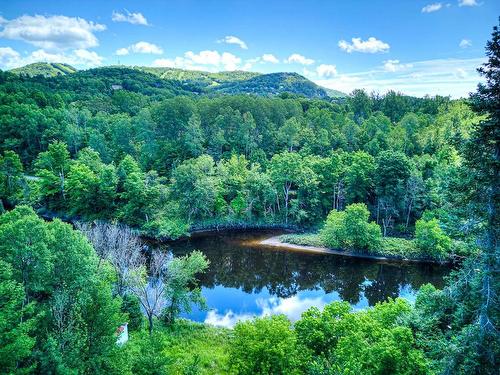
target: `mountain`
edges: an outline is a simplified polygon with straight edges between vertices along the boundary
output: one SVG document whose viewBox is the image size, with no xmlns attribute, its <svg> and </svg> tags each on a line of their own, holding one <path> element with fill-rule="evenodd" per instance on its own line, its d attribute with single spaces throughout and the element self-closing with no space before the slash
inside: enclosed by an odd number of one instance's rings
<svg viewBox="0 0 500 375">
<path fill-rule="evenodd" d="M 10 70 L 16 74 L 31 77 L 35 76 L 54 77 L 74 73 L 86 75 L 87 73 L 98 74 L 110 74 L 114 75 L 119 72 L 130 74 L 132 70 L 163 80 L 181 84 L 184 90 L 200 93 L 211 94 L 250 94 L 262 96 L 275 96 L 285 93 L 289 93 L 317 99 L 345 97 L 344 93 L 322 87 L 299 74 L 286 72 L 265 74 L 245 71 L 226 71 L 217 73 L 169 68 L 136 66 L 132 67 L 120 66 L 109 66 L 83 71 L 79 71 L 68 64 L 52 63 L 35 63 Z"/>
<path fill-rule="evenodd" d="M 68 64 L 60 63 L 53 63 L 37 62 L 39 63 L 34 63 L 21 67 L 12 69 L 11 72 L 19 75 L 32 77 L 36 76 L 53 77 L 77 72 L 77 69 Z"/>
<path fill-rule="evenodd" d="M 199 85 L 209 92 L 215 92 L 227 94 L 253 94 L 263 96 L 275 96 L 286 92 L 305 96 L 310 98 L 345 97 L 346 94 L 336 90 L 329 89 L 319 86 L 301 75 L 294 73 L 277 73 L 263 74 L 254 72 L 242 71 L 228 71 L 215 73 L 169 68 L 135 67 L 133 68 L 148 72 L 164 79 L 179 80 L 185 83 Z"/>
<path fill-rule="evenodd" d="M 177 69 L 175 68 L 147 67 L 139 66 L 134 66 L 134 69 L 141 70 L 155 75 L 161 78 L 166 79 L 190 82 L 194 82 L 206 87 L 212 87 L 224 83 L 236 81 L 243 81 L 260 75 L 260 73 L 244 71 L 227 71 L 214 73 L 202 71 Z"/>
</svg>

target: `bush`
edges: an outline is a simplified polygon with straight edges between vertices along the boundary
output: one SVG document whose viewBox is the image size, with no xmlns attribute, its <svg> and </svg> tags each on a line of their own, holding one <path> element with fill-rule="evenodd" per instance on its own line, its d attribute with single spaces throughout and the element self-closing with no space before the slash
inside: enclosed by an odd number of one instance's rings
<svg viewBox="0 0 500 375">
<path fill-rule="evenodd" d="M 286 234 L 279 237 L 281 242 L 292 244 L 308 246 L 324 247 L 325 245 L 318 234 Z"/>
<path fill-rule="evenodd" d="M 411 259 L 418 258 L 420 254 L 418 249 L 414 240 L 410 240 L 402 238 L 390 237 L 386 237 L 382 239 L 380 251 L 384 256 L 389 256 L 405 258 Z"/>
<path fill-rule="evenodd" d="M 416 222 L 415 236 L 417 247 L 425 253 L 423 254 L 436 258 L 446 258 L 450 251 L 452 244 L 451 238 L 446 235 L 440 227 L 438 219 L 424 220 L 426 219 L 421 219 Z"/>
<path fill-rule="evenodd" d="M 428 368 L 422 351 L 418 349 L 410 329 L 400 325 L 399 321 L 412 311 L 409 303 L 402 299 L 390 300 L 386 302 L 377 304 L 375 307 L 357 312 L 351 312 L 350 306 L 345 302 L 334 302 L 326 307 L 321 311 L 314 307 L 305 312 L 300 320 L 295 323 L 298 344 L 303 352 L 309 353 L 311 360 L 303 362 L 306 367 L 306 373 L 321 374 L 355 374 L 374 375 L 387 374 L 402 375 L 429 374 Z"/>
<path fill-rule="evenodd" d="M 128 328 L 131 330 L 137 330 L 141 329 L 143 322 L 144 315 L 141 310 L 140 303 L 139 299 L 135 296 L 131 294 L 126 294 L 123 298 L 122 303 L 121 310 L 128 314 L 129 320 Z"/>
<path fill-rule="evenodd" d="M 364 249 L 375 250 L 380 246 L 382 237 L 380 227 L 374 222 L 368 222 L 369 216 L 369 212 L 365 204 L 359 203 L 348 205 L 345 211 L 339 211 L 333 210 L 329 213 L 324 226 L 320 233 L 321 240 L 328 246 L 332 248 Z"/>
<path fill-rule="evenodd" d="M 262 374 L 294 374 L 299 373 L 297 366 L 299 363 L 297 356 L 296 337 L 292 330 L 290 321 L 284 315 L 277 315 L 238 323 L 234 329 L 234 338 L 230 350 L 229 364 L 233 373 L 247 375 Z"/>
</svg>

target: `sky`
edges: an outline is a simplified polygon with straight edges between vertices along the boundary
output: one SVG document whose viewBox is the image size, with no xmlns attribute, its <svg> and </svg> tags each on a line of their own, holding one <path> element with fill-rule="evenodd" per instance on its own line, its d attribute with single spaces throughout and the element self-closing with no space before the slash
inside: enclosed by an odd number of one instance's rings
<svg viewBox="0 0 500 375">
<path fill-rule="evenodd" d="M 220 0 L 140 0 L 115 1 L 95 0 L 58 0 L 42 1 L 0 0 L 0 69 L 4 70 L 40 61 L 69 63 L 79 69 L 115 64 L 182 68 L 209 71 L 246 70 L 264 73 L 279 72 L 296 72 L 325 87 L 348 93 L 357 88 L 383 93 L 391 89 L 415 96 L 434 95 L 449 95 L 454 98 L 467 96 L 476 86 L 480 79 L 475 69 L 484 61 L 484 47 L 500 14 L 500 0 L 451 0 L 447 1 L 393 0 L 389 1 L 335 0 L 230 1 Z"/>
</svg>

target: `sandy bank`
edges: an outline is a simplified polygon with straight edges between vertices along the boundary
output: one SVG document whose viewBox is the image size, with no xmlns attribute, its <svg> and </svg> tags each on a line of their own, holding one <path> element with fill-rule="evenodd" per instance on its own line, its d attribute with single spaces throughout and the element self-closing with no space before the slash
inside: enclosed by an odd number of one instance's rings
<svg viewBox="0 0 500 375">
<path fill-rule="evenodd" d="M 274 236 L 260 241 L 259 245 L 273 247 L 295 251 L 299 251 L 320 254 L 328 254 L 351 257 L 369 259 L 384 261 L 401 262 L 435 263 L 444 263 L 428 259 L 411 259 L 381 256 L 359 253 L 349 251 L 335 250 L 324 247 L 313 246 L 292 244 L 280 241 L 280 236 Z"/>
</svg>

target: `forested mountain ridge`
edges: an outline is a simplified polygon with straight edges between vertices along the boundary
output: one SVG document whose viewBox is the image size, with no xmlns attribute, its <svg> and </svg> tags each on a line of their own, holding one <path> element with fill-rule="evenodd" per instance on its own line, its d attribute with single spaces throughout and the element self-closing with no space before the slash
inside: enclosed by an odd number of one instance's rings
<svg viewBox="0 0 500 375">
<path fill-rule="evenodd" d="M 86 77 L 86 72 L 94 72 L 98 75 L 101 68 L 108 72 L 110 68 L 127 72 L 135 70 L 151 74 L 163 80 L 179 82 L 187 89 L 195 93 L 218 94 L 252 94 L 262 96 L 274 96 L 285 93 L 289 93 L 312 98 L 344 97 L 347 95 L 339 91 L 324 88 L 296 73 L 277 73 L 263 74 L 254 72 L 238 71 L 225 71 L 216 73 L 170 68 L 161 68 L 138 66 L 129 67 L 123 66 L 110 66 L 80 71 L 66 64 L 48 63 L 37 63 L 10 70 L 16 74 L 27 77 L 43 76 L 50 77 L 75 73 Z"/>
<path fill-rule="evenodd" d="M 32 77 L 36 76 L 53 77 L 58 75 L 62 75 L 69 74 L 77 72 L 77 69 L 68 64 L 60 63 L 51 63 L 40 62 L 34 63 L 21 67 L 9 70 L 13 73 L 24 76 Z"/>
</svg>

